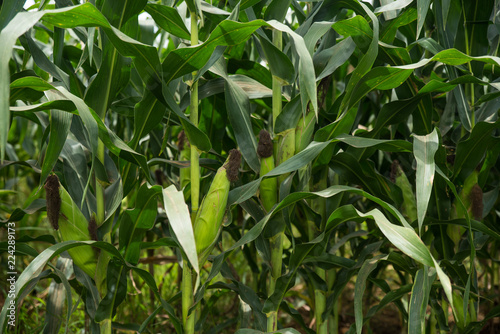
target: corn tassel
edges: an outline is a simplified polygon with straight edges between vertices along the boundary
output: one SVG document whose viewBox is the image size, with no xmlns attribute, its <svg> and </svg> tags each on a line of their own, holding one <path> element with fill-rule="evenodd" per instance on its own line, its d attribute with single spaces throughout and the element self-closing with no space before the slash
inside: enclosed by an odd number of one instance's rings
<svg viewBox="0 0 500 334">
<path fill-rule="evenodd" d="M 228 158 L 222 167 L 219 168 L 212 182 L 209 190 L 202 202 L 194 223 L 194 233 L 199 262 L 200 266 L 204 264 L 216 243 L 217 239 L 219 235 L 226 208 L 230 187 L 230 183 L 236 181 L 238 177 L 238 171 L 241 160 L 241 153 L 237 150 L 231 150 Z"/>
<path fill-rule="evenodd" d="M 74 202 L 68 192 L 60 184 L 57 175 L 50 175 L 47 179 L 45 186 L 47 202 L 47 215 L 53 227 L 59 230 L 63 241 L 88 241 L 93 239 L 90 234 L 89 229 L 89 225 L 85 217 L 78 207 Z M 70 249 L 68 252 L 75 264 L 91 277 L 94 278 L 97 261 L 94 251 L 91 246 L 81 246 L 79 247 Z"/>
<path fill-rule="evenodd" d="M 275 168 L 273 153 L 273 144 L 269 134 L 266 130 L 261 130 L 259 137 L 259 142 L 257 152 L 261 159 L 260 175 L 262 176 L 266 174 L 270 171 Z M 277 202 L 277 189 L 278 185 L 277 183 L 277 179 L 273 177 L 262 180 L 260 184 L 260 199 L 266 211 L 269 212 L 272 208 Z"/>
</svg>

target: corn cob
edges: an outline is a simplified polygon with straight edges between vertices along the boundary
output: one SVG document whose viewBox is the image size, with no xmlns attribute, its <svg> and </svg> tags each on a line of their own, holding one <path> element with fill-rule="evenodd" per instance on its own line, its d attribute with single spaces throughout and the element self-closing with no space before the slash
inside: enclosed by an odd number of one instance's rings
<svg viewBox="0 0 500 334">
<path fill-rule="evenodd" d="M 257 152 L 261 159 L 260 175 L 262 176 L 266 174 L 270 171 L 275 168 L 273 153 L 273 144 L 271 138 L 269 134 L 266 130 L 261 130 L 259 134 L 259 142 Z M 277 203 L 277 179 L 273 177 L 262 180 L 260 184 L 260 199 L 266 211 L 270 211 L 273 206 Z"/>
<path fill-rule="evenodd" d="M 311 141 L 314 130 L 315 120 L 315 115 L 313 112 L 309 112 L 305 117 L 301 117 L 297 125 L 295 132 L 295 155 L 307 147 Z"/>
<path fill-rule="evenodd" d="M 194 233 L 198 257 L 200 265 L 203 265 L 214 247 L 220 232 L 222 223 L 224 216 L 230 188 L 230 183 L 238 180 L 238 172 L 241 160 L 241 153 L 237 150 L 231 150 L 228 158 L 222 167 L 219 168 L 212 182 L 208 192 L 202 202 L 194 223 Z"/>
<path fill-rule="evenodd" d="M 178 146 L 180 153 L 179 161 L 190 161 L 191 149 L 190 144 L 183 130 L 178 134 Z M 190 181 L 191 167 L 185 168 L 180 168 L 180 183 L 181 189 L 184 189 Z"/>
<path fill-rule="evenodd" d="M 58 229 L 64 241 L 88 241 L 92 239 L 89 229 L 92 231 L 97 225 L 90 227 L 85 217 L 64 188 L 60 184 L 57 175 L 49 175 L 45 185 L 47 204 L 47 216 L 54 229 Z M 72 258 L 75 264 L 91 277 L 93 278 L 95 274 L 97 261 L 94 251 L 90 246 L 81 246 L 79 247 L 70 249 L 68 252 Z"/>
<path fill-rule="evenodd" d="M 483 192 L 478 184 L 478 180 L 479 172 L 475 169 L 466 179 L 462 190 L 460 194 L 461 199 L 468 212 L 472 214 L 472 217 L 477 220 L 481 220 L 483 211 Z M 456 206 L 457 210 L 457 217 L 461 218 L 465 217 L 465 212 L 459 207 L 461 206 Z"/>
<path fill-rule="evenodd" d="M 289 129 L 279 134 L 280 136 L 277 158 L 278 165 L 281 164 L 293 156 L 295 152 L 295 129 Z M 285 181 L 289 174 L 283 174 L 278 177 L 278 183 L 280 184 Z"/>
</svg>

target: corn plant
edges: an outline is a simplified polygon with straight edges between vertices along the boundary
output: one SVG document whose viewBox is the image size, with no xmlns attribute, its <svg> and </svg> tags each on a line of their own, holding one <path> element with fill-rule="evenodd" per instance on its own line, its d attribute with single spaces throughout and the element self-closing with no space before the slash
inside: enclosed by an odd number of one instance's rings
<svg viewBox="0 0 500 334">
<path fill-rule="evenodd" d="M 0 206 L 2 271 L 17 272 L 15 286 L 3 281 L 0 332 L 177 333 L 494 333 L 500 331 L 499 205 L 500 167 L 499 0 L 411 0 L 229 1 L 7 0 L 0 3 Z"/>
</svg>

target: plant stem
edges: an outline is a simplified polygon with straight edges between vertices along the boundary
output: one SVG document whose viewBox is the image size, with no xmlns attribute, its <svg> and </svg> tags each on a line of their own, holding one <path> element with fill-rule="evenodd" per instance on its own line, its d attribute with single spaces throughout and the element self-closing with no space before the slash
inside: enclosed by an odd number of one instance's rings
<svg viewBox="0 0 500 334">
<path fill-rule="evenodd" d="M 183 262 L 182 290 L 182 314 L 184 330 L 184 334 L 190 334 L 194 333 L 195 317 L 195 311 L 189 316 L 189 311 L 193 303 L 193 297 L 192 272 L 189 266 L 187 259 L 184 259 Z"/>
<path fill-rule="evenodd" d="M 107 268 L 110 258 L 109 252 L 101 252 L 98 259 L 95 282 L 102 299 L 107 293 L 106 278 Z M 96 187 L 96 220 L 98 227 L 105 223 L 105 188 L 99 181 L 97 176 L 94 171 Z M 101 334 L 112 334 L 112 315 L 110 318 L 103 320 L 100 324 L 100 330 Z M 103 142 L 99 139 L 98 143 L 97 158 L 104 167 L 105 164 L 105 147 Z M 106 242 L 111 243 L 111 237 L 112 221 L 103 226 L 104 230 L 103 241 Z M 105 119 L 106 110 L 104 106 L 99 112 L 99 116 L 103 122 Z"/>
<path fill-rule="evenodd" d="M 283 232 L 280 231 L 270 239 L 271 255 L 271 276 L 269 284 L 268 296 L 270 296 L 274 293 L 277 279 L 281 276 L 282 259 L 283 249 Z M 273 94 L 272 105 L 273 127 L 273 134 L 276 124 L 276 120 L 282 109 L 281 84 L 279 80 L 274 75 L 272 78 L 272 86 Z M 267 314 L 267 332 L 273 332 L 277 330 L 277 311 Z M 280 51 L 282 48 L 282 31 L 273 30 L 273 43 Z M 275 154 L 277 151 L 275 145 Z"/>
<path fill-rule="evenodd" d="M 462 11 L 464 20 L 465 42 L 466 54 L 470 56 L 471 52 L 472 42 L 470 46 L 469 44 L 469 40 L 467 24 L 468 24 L 466 16 L 465 7 L 464 9 L 464 4 L 462 1 Z M 474 107 L 473 107 L 475 102 L 474 91 L 474 84 L 470 83 L 468 87 L 469 89 L 470 100 L 471 116 L 471 128 L 473 128 L 475 123 Z M 473 75 L 471 62 L 468 62 L 468 68 L 471 73 Z"/>
<path fill-rule="evenodd" d="M 270 296 L 274 293 L 277 279 L 281 276 L 282 261 L 283 247 L 283 232 L 279 232 L 270 239 L 271 255 L 271 276 L 269 285 L 268 296 Z M 268 314 L 267 321 L 267 331 L 272 332 L 277 330 L 277 312 L 272 312 Z"/>
<path fill-rule="evenodd" d="M 196 216 L 199 206 L 200 171 L 199 164 L 199 154 L 196 147 L 191 143 L 191 198 L 192 218 L 193 222 Z M 192 83 L 190 101 L 190 121 L 196 126 L 198 126 L 199 119 L 198 114 L 198 81 Z M 198 38 L 198 18 L 196 13 L 191 12 L 191 45 L 197 45 L 199 41 Z M 193 72 L 193 80 L 194 78 L 197 72 Z"/>
<path fill-rule="evenodd" d="M 319 334 L 328 334 L 328 321 L 323 321 L 322 316 L 326 308 L 326 299 L 325 292 L 319 289 L 315 289 L 315 306 L 316 328 L 316 332 Z M 316 268 L 316 274 L 324 280 L 326 279 L 325 270 L 320 268 Z"/>
<path fill-rule="evenodd" d="M 272 80 L 272 89 L 273 93 L 272 102 L 273 126 L 273 131 L 276 124 L 276 120 L 282 109 L 281 84 L 278 78 L 273 75 Z M 281 52 L 282 48 L 282 32 L 277 30 L 273 30 L 273 43 Z"/>
<path fill-rule="evenodd" d="M 96 202 L 97 206 L 96 219 L 98 226 L 102 225 L 104 221 L 105 217 L 105 207 L 104 188 L 102 184 L 97 180 L 97 174 L 95 178 L 96 182 Z M 98 142 L 98 147 L 97 158 L 101 163 L 104 167 L 105 154 L 104 149 L 104 144 L 100 139 Z"/>
<path fill-rule="evenodd" d="M 339 327 L 339 312 L 341 305 L 341 299 L 339 298 L 334 304 L 333 310 L 333 314 L 329 314 L 327 320 L 328 324 L 326 325 L 328 334 L 337 334 Z M 330 269 L 326 271 L 326 280 L 328 291 L 327 297 L 333 293 L 333 288 L 335 281 L 337 277 L 337 273 L 335 269 Z M 326 303 L 325 307 L 326 308 Z"/>
<path fill-rule="evenodd" d="M 431 309 L 431 314 L 429 318 L 430 322 L 429 327 L 429 333 L 432 334 L 436 334 L 437 332 L 436 326 L 437 324 L 436 311 L 435 313 L 434 309 Z"/>
<path fill-rule="evenodd" d="M 196 310 L 189 316 L 189 311 L 193 303 L 193 278 L 191 269 L 188 262 L 187 258 L 184 258 L 183 263 L 182 292 L 182 314 L 184 330 L 184 334 L 190 334 L 194 333 Z M 190 164 L 191 170 L 191 219 L 193 224 L 196 217 L 199 206 L 200 173 L 199 160 L 199 154 L 195 145 L 191 144 Z M 190 121 L 196 126 L 198 126 L 198 82 L 193 82 L 191 87 L 190 106 Z M 196 12 L 190 12 L 191 18 L 191 46 L 198 45 L 198 18 Z M 193 81 L 197 72 L 193 72 Z"/>
</svg>

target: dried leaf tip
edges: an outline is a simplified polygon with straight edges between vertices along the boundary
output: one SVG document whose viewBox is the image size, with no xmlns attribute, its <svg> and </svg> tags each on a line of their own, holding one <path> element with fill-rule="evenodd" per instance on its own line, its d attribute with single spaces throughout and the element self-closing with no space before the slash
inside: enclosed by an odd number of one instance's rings
<svg viewBox="0 0 500 334">
<path fill-rule="evenodd" d="M 58 220 L 59 222 L 59 216 L 61 205 L 61 198 L 59 192 L 59 180 L 57 175 L 53 174 L 48 176 L 44 187 L 46 191 L 46 202 L 47 216 L 52 226 L 55 230 L 59 230 Z"/>
<path fill-rule="evenodd" d="M 273 154 L 273 144 L 270 135 L 267 131 L 263 129 L 263 130 L 260 131 L 259 136 L 259 141 L 257 151 L 258 155 L 262 158 L 266 158 L 272 156 Z"/>
<path fill-rule="evenodd" d="M 482 218 L 484 205 L 483 204 L 483 194 L 482 190 L 479 185 L 476 184 L 472 187 L 470 195 L 471 205 L 471 209 L 473 216 L 476 220 L 481 220 Z"/>
<path fill-rule="evenodd" d="M 236 149 L 232 149 L 229 153 L 229 157 L 228 161 L 225 165 L 226 172 L 227 178 L 230 182 L 234 182 L 238 180 L 239 166 L 240 168 L 241 159 L 241 155 L 240 151 Z"/>
<path fill-rule="evenodd" d="M 184 131 L 185 130 L 181 130 L 178 135 L 178 147 L 179 151 L 181 151 L 183 150 L 185 145 L 189 146 L 190 144 L 188 139 Z"/>
</svg>

